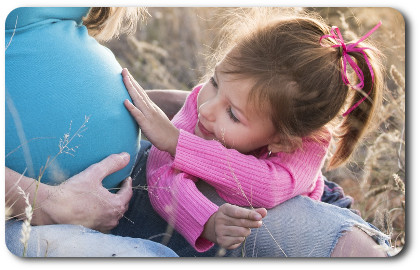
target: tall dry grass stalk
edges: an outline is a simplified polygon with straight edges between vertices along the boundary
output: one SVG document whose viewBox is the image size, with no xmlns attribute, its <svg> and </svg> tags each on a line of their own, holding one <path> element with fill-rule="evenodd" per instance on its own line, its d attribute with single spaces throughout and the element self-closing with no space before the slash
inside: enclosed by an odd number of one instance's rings
<svg viewBox="0 0 420 270">
<path fill-rule="evenodd" d="M 25 218 L 22 224 L 22 228 L 21 233 L 22 236 L 20 240 L 24 247 L 22 256 L 25 257 L 27 252 L 28 243 L 30 236 L 31 228 L 31 224 L 33 213 L 33 209 L 29 201 L 29 192 L 27 195 L 20 186 L 16 187 L 18 188 L 19 194 L 21 194 L 24 199 L 26 204 L 25 211 Z"/>
</svg>

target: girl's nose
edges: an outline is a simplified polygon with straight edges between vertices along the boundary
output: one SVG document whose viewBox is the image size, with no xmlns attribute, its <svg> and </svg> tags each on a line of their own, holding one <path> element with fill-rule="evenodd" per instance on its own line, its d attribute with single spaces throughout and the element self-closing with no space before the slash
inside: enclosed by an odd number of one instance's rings
<svg viewBox="0 0 420 270">
<path fill-rule="evenodd" d="M 211 122 L 215 121 L 216 118 L 215 115 L 217 111 L 216 112 L 216 107 L 214 103 L 215 102 L 209 101 L 206 102 L 200 105 L 199 110 L 199 114 L 203 117 L 208 121 Z"/>
</svg>

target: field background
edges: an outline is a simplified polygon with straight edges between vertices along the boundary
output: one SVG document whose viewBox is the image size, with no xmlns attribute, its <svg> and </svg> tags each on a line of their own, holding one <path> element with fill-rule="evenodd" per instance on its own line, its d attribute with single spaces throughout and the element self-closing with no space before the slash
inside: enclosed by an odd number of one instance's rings
<svg viewBox="0 0 420 270">
<path fill-rule="evenodd" d="M 362 142 L 350 161 L 346 166 L 332 171 L 324 172 L 329 180 L 339 183 L 347 194 L 354 198 L 353 208 L 359 210 L 363 218 L 372 223 L 386 233 L 392 236 L 392 244 L 398 252 L 405 244 L 405 68 L 405 28 L 404 19 L 398 11 L 388 8 L 287 8 L 293 12 L 318 11 L 329 24 L 338 26 L 343 33 L 345 39 L 350 41 L 362 36 L 381 20 L 383 25 L 369 38 L 375 42 L 385 55 L 384 65 L 386 70 L 386 91 L 380 116 L 369 136 Z M 112 50 L 123 67 L 127 67 L 140 84 L 146 89 L 178 89 L 189 90 L 200 81 L 206 71 L 206 57 L 217 44 L 221 18 L 218 14 L 225 12 L 227 8 L 148 8 L 150 15 L 146 23 L 139 24 L 139 28 L 133 36 L 122 36 L 118 39 L 104 44 Z"/>
</svg>

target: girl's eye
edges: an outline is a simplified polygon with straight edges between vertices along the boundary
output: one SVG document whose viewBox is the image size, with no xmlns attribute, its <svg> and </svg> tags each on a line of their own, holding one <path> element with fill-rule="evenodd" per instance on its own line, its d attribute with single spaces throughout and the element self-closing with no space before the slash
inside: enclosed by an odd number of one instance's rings
<svg viewBox="0 0 420 270">
<path fill-rule="evenodd" d="M 227 112 L 229 116 L 235 123 L 239 123 L 240 122 L 238 118 L 233 114 L 232 109 L 229 105 L 227 108 Z"/>
<path fill-rule="evenodd" d="M 212 87 L 218 88 L 218 86 L 214 78 L 215 77 L 211 77 L 210 79 L 210 83 L 214 86 Z"/>
</svg>

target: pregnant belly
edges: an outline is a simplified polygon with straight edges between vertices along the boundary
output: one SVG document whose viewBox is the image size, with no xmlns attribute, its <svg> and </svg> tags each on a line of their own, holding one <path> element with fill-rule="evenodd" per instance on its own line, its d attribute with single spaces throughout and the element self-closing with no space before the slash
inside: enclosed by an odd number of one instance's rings
<svg viewBox="0 0 420 270">
<path fill-rule="evenodd" d="M 108 109 L 104 110 L 96 101 L 86 107 L 86 102 L 82 106 L 70 103 L 60 106 L 38 106 L 29 100 L 20 103 L 16 106 L 15 101 L 8 96 L 6 100 L 6 166 L 29 177 L 37 178 L 42 174 L 41 182 L 53 185 L 60 183 L 113 153 L 129 152 L 130 156 L 130 163 L 122 170 L 111 175 L 104 179 L 103 184 L 105 188 L 114 188 L 123 180 L 129 176 L 139 148 L 139 132 L 138 127 L 131 117 L 120 104 L 108 105 Z"/>
</svg>

